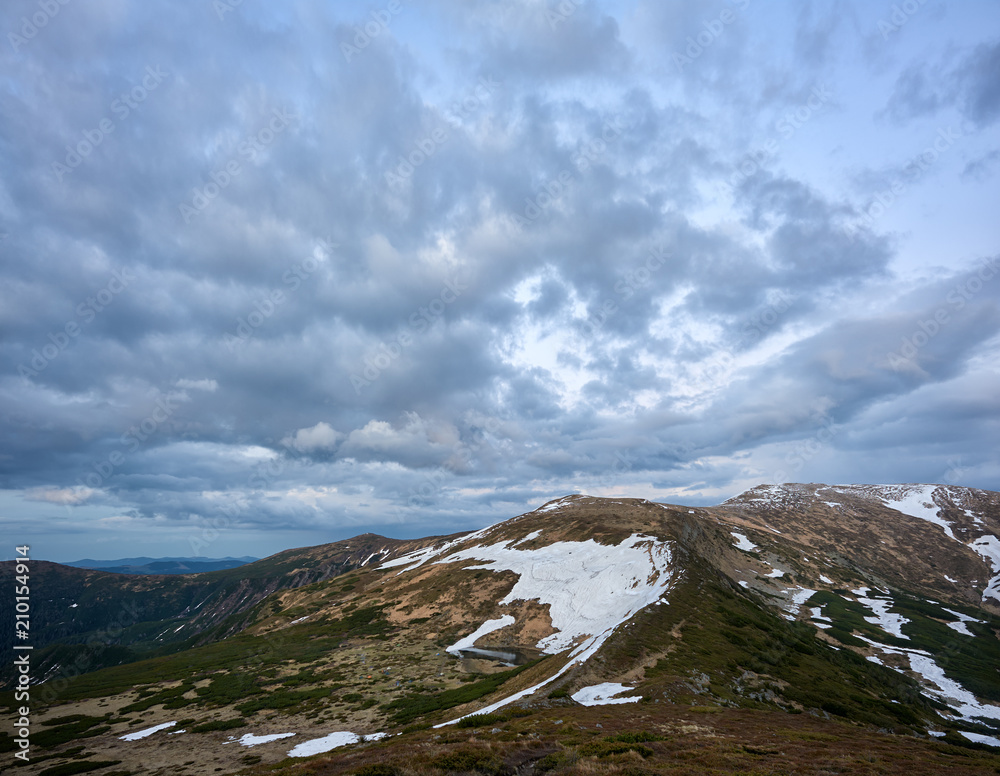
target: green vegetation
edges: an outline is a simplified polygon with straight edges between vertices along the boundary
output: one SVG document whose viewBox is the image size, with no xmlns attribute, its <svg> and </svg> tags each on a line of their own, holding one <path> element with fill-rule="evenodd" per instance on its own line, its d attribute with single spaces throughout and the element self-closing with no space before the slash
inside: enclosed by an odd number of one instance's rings
<svg viewBox="0 0 1000 776">
<path fill-rule="evenodd" d="M 389 713 L 391 721 L 396 724 L 405 725 L 420 717 L 428 714 L 474 701 L 495 691 L 508 680 L 538 663 L 538 659 L 513 669 L 491 675 L 468 685 L 430 695 L 419 693 L 412 693 L 383 705 L 383 709 Z"/>
<path fill-rule="evenodd" d="M 82 715 L 74 715 L 65 719 L 71 719 L 70 722 L 54 725 L 46 729 L 35 731 L 31 737 L 32 744 L 41 748 L 49 748 L 80 739 L 99 735 L 110 730 L 110 726 L 104 724 L 110 715 L 106 715 L 102 717 L 94 717 Z"/>
<path fill-rule="evenodd" d="M 907 732 L 923 729 L 923 719 L 931 717 L 933 706 L 912 680 L 885 667 L 872 664 L 848 649 L 835 650 L 817 640 L 815 628 L 803 623 L 786 621 L 777 613 L 740 594 L 702 568 L 693 565 L 689 578 L 671 592 L 671 606 L 638 616 L 635 627 L 629 629 L 606 650 L 610 666 L 626 666 L 659 653 L 663 655 L 645 675 L 655 685 L 644 692 L 678 702 L 703 705 L 710 700 L 721 707 L 802 709 L 827 713 L 879 728 Z M 846 604 L 843 609 L 850 628 L 862 614 Z M 817 605 L 826 600 L 818 592 L 809 603 Z M 683 622 L 679 640 L 671 631 Z M 837 622 L 839 613 L 824 612 Z M 860 619 L 867 628 L 874 627 Z"/>
<path fill-rule="evenodd" d="M 197 701 L 210 704 L 227 702 L 223 698 L 238 699 L 241 691 L 256 692 L 247 680 L 238 678 L 250 667 L 256 672 L 291 661 L 310 663 L 322 658 L 346 638 L 379 637 L 391 631 L 381 605 L 355 609 L 338 620 L 328 620 L 296 626 L 293 636 L 283 632 L 261 636 L 241 634 L 178 654 L 152 658 L 128 665 L 111 667 L 76 677 L 58 694 L 59 701 L 73 701 L 125 692 L 134 688 L 137 676 L 147 683 L 182 681 L 181 686 L 145 695 L 122 712 L 142 711 L 157 703 L 173 704 L 168 708 L 179 708 L 189 703 L 182 695 L 193 689 L 196 681 L 211 677 L 214 690 L 199 694 Z M 229 670 L 232 678 L 219 681 L 218 671 Z"/>
</svg>

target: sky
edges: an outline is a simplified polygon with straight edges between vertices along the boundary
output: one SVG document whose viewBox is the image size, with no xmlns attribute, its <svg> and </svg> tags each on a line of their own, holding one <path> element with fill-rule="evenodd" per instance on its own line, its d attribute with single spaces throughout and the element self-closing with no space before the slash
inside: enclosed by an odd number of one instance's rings
<svg viewBox="0 0 1000 776">
<path fill-rule="evenodd" d="M 479 528 L 572 492 L 709 506 L 764 482 L 942 483 L 1000 490 L 1000 6 L 992 0 L 898 2 L 715 0 L 447 0 L 354 2 L 227 0 L 7 0 L 0 29 L 0 525 L 7 558 L 23 543 L 40 559 L 265 555 L 369 532 L 405 539 Z"/>
</svg>

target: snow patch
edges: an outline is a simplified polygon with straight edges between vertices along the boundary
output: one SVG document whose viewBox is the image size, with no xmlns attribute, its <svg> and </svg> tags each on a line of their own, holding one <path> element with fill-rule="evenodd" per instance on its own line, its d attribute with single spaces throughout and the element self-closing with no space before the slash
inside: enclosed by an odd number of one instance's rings
<svg viewBox="0 0 1000 776">
<path fill-rule="evenodd" d="M 150 728 L 134 732 L 121 736 L 119 740 L 132 741 L 139 740 L 147 737 L 157 732 L 172 727 L 178 723 L 175 721 L 170 721 Z"/>
<path fill-rule="evenodd" d="M 514 571 L 520 577 L 512 590 L 498 605 L 504 605 L 519 600 L 538 600 L 541 605 L 548 604 L 552 625 L 557 632 L 539 641 L 537 646 L 549 655 L 568 649 L 584 637 L 599 635 L 609 636 L 612 630 L 643 608 L 657 602 L 673 577 L 669 544 L 649 537 L 633 535 L 616 546 L 599 544 L 592 539 L 581 542 L 557 542 L 536 550 L 521 550 L 510 546 L 510 542 L 460 550 L 436 562 L 443 563 L 470 560 L 488 561 L 490 565 L 475 565 L 466 568 L 496 571 Z"/>
<path fill-rule="evenodd" d="M 632 703 L 640 700 L 641 696 L 622 698 L 613 697 L 634 688 L 618 683 L 604 683 L 583 688 L 570 696 L 573 700 L 585 706 Z"/>
<path fill-rule="evenodd" d="M 770 573 L 765 576 L 771 578 L 779 578 L 784 576 L 785 572 L 781 570 L 777 569 L 773 569 Z"/>
<path fill-rule="evenodd" d="M 963 731 L 959 731 L 960 734 L 971 741 L 996 747 L 1000 747 L 1000 738 L 981 734 Z"/>
<path fill-rule="evenodd" d="M 485 635 L 515 623 L 514 617 L 508 615 L 504 615 L 497 619 L 489 620 L 484 623 L 475 631 L 471 634 L 461 639 L 451 646 L 446 648 L 446 651 L 455 653 L 474 646 L 476 640 Z"/>
<path fill-rule="evenodd" d="M 910 638 L 902 633 L 901 626 L 911 621 L 901 615 L 888 611 L 894 602 L 890 599 L 878 599 L 859 596 L 857 600 L 873 612 L 874 617 L 864 617 L 865 621 L 878 626 L 887 633 L 902 639 Z"/>
<path fill-rule="evenodd" d="M 250 747 L 294 736 L 297 734 L 289 732 L 290 733 L 282 733 L 262 735 L 246 734 L 239 738 L 238 742 L 241 746 Z"/>
<path fill-rule="evenodd" d="M 558 632 L 539 641 L 538 647 L 549 653 L 566 650 L 583 637 L 582 642 L 572 649 L 565 664 L 551 676 L 534 685 L 469 714 L 438 724 L 435 728 L 451 725 L 471 714 L 487 714 L 527 696 L 555 681 L 573 667 L 590 659 L 618 627 L 638 611 L 658 601 L 668 589 L 673 577 L 670 544 L 648 537 L 633 535 L 617 546 L 602 545 L 591 539 L 584 542 L 559 542 L 537 550 L 516 550 L 506 543 L 463 550 L 437 562 L 441 563 L 472 559 L 492 561 L 495 565 L 468 567 L 496 571 L 512 570 L 519 574 L 518 581 L 501 605 L 517 600 L 538 600 L 541 605 L 549 604 L 550 620 Z"/>
<path fill-rule="evenodd" d="M 824 575 L 820 575 L 819 577 L 820 581 L 826 584 L 833 584 L 833 581 Z"/>
<path fill-rule="evenodd" d="M 948 627 L 964 635 L 975 636 L 967 627 L 965 623 L 972 622 L 981 624 L 983 622 L 972 617 L 942 606 L 942 610 L 958 618 L 960 622 L 950 622 L 946 623 Z"/>
<path fill-rule="evenodd" d="M 363 738 L 352 732 L 346 731 L 337 731 L 323 737 L 306 741 L 296 746 L 287 753 L 289 757 L 306 757 L 326 752 L 336 748 L 350 744 L 358 743 Z M 387 733 L 377 733 L 363 736 L 365 740 L 370 741 L 377 740 L 386 737 Z"/>
<path fill-rule="evenodd" d="M 732 536 L 738 540 L 735 545 L 738 549 L 746 551 L 754 551 L 759 548 L 751 542 L 744 534 L 735 532 L 730 532 Z"/>
<path fill-rule="evenodd" d="M 990 580 L 981 598 L 985 601 L 987 596 L 1000 600 L 1000 539 L 991 535 L 985 535 L 972 542 L 971 548 L 989 562 L 996 575 Z"/>
</svg>

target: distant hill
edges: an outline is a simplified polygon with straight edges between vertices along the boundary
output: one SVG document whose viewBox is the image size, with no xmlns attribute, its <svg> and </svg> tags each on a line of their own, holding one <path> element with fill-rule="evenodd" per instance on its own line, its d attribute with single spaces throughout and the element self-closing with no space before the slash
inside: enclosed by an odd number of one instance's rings
<svg viewBox="0 0 1000 776">
<path fill-rule="evenodd" d="M 219 559 L 198 557 L 193 558 L 177 557 L 153 558 L 146 557 L 128 558 L 113 560 L 100 560 L 86 559 L 62 564 L 72 567 L 94 569 L 112 573 L 131 574 L 188 574 L 231 569 L 259 560 L 251 555 L 237 558 L 229 557 Z"/>
</svg>

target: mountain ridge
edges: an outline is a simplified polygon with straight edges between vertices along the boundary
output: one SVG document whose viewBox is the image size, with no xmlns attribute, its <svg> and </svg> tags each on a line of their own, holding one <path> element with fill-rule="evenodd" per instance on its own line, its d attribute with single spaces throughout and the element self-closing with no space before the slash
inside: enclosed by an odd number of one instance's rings
<svg viewBox="0 0 1000 776">
<path fill-rule="evenodd" d="M 81 675 L 55 692 L 59 663 L 40 694 L 53 687 L 52 720 L 103 699 L 109 731 L 88 739 L 90 749 L 130 761 L 145 751 L 143 743 L 114 743 L 130 724 L 154 727 L 185 716 L 205 730 L 187 738 L 225 771 L 240 764 L 212 726 L 247 727 L 253 734 L 307 737 L 312 730 L 355 731 L 330 740 L 356 744 L 358 758 L 371 746 L 393 761 L 411 741 L 430 748 L 485 719 L 514 736 L 537 735 L 561 752 L 605 763 L 571 738 L 551 737 L 553 718 L 612 722 L 600 710 L 607 704 L 676 735 L 711 736 L 714 725 L 698 723 L 689 734 L 691 707 L 732 720 L 815 718 L 833 725 L 853 723 L 876 735 L 928 741 L 921 769 L 930 774 L 934 753 L 1000 742 L 1000 618 L 992 593 L 996 573 L 986 538 L 1000 534 L 1000 494 L 952 485 L 761 485 L 711 508 L 572 494 L 476 531 L 404 541 L 369 534 L 329 545 L 288 551 L 224 574 L 259 575 L 256 604 L 231 612 L 218 626 L 150 658 Z M 255 746 L 265 764 L 277 764 L 293 747 L 279 739 Z M 339 774 L 354 755 L 346 752 L 316 766 Z M 360 735 L 400 733 L 399 744 L 360 742 Z M 156 752 L 188 753 L 155 732 Z M 175 622 L 196 622 L 199 614 L 187 610 Z M 161 578 L 167 588 L 185 578 Z M 304 748 L 318 755 L 325 743 Z"/>
</svg>

